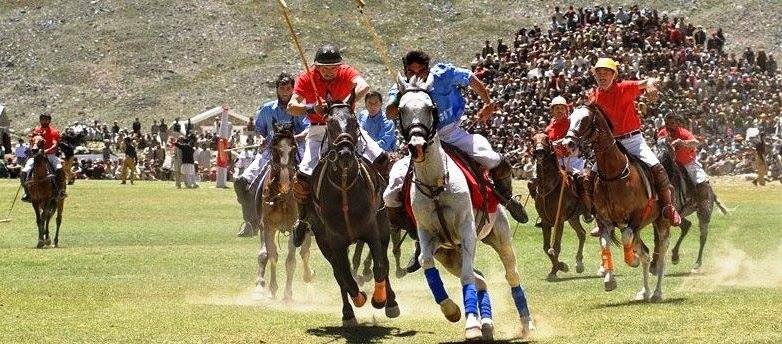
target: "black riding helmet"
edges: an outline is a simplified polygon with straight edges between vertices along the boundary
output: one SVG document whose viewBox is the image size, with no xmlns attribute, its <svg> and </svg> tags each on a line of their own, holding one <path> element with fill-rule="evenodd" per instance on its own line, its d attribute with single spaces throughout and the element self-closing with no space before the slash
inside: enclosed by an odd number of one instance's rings
<svg viewBox="0 0 782 344">
<path fill-rule="evenodd" d="M 342 57 L 338 47 L 333 44 L 325 44 L 316 52 L 315 59 L 315 65 L 338 65 L 342 63 Z"/>
</svg>

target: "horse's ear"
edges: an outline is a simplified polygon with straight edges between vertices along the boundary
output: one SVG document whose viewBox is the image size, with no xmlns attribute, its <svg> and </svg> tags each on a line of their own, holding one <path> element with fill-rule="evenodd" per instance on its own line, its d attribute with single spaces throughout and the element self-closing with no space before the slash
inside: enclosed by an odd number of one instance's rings
<svg viewBox="0 0 782 344">
<path fill-rule="evenodd" d="M 406 81 L 400 72 L 399 74 L 398 72 L 396 80 L 399 93 L 403 93 L 405 91 L 406 87 Z"/>
<path fill-rule="evenodd" d="M 430 73 L 421 85 L 421 88 L 427 92 L 432 85 L 433 83 L 433 75 L 434 74 Z"/>
</svg>

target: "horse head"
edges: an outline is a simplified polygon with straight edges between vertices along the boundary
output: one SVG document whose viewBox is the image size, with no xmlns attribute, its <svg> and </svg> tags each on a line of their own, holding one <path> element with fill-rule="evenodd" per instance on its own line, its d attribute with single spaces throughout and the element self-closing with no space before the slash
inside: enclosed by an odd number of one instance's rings
<svg viewBox="0 0 782 344">
<path fill-rule="evenodd" d="M 570 125 L 566 137 L 561 141 L 572 153 L 579 145 L 579 141 L 582 140 L 592 142 L 595 149 L 600 149 L 594 143 L 601 138 L 611 138 L 610 142 L 601 142 L 604 144 L 609 144 L 613 143 L 613 137 L 611 133 L 610 125 L 598 108 L 593 105 L 587 105 L 575 109 L 569 117 Z"/>
<path fill-rule="evenodd" d="M 532 136 L 533 146 L 533 156 L 538 164 L 542 163 L 547 157 L 551 157 L 553 154 L 553 147 L 546 134 L 544 133 L 538 133 Z"/>
<path fill-rule="evenodd" d="M 347 168 L 357 161 L 355 154 L 355 148 L 357 143 L 359 131 L 359 125 L 354 111 L 355 95 L 353 91 L 347 101 L 343 103 L 329 103 L 327 113 L 327 122 L 328 156 L 331 161 L 337 161 L 342 168 Z"/>
<path fill-rule="evenodd" d="M 399 117 L 400 129 L 405 140 L 408 144 L 408 149 L 414 162 L 423 162 L 425 159 L 425 153 L 428 147 L 435 138 L 439 117 L 437 109 L 429 93 L 432 81 L 431 75 L 425 80 L 419 80 L 416 76 L 409 82 L 399 77 L 400 96 L 399 107 Z"/>
<path fill-rule="evenodd" d="M 270 143 L 270 151 L 272 160 L 272 163 L 289 167 L 293 166 L 296 162 L 296 154 L 297 152 L 295 140 L 293 132 L 293 126 L 291 122 L 273 122 L 274 131 L 274 135 Z"/>
</svg>

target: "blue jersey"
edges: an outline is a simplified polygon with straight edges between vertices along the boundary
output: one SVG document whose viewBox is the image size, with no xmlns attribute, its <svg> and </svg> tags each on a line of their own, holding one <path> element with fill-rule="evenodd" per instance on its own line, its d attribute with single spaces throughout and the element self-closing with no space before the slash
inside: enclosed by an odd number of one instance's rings
<svg viewBox="0 0 782 344">
<path fill-rule="evenodd" d="M 455 122 L 459 121 L 464 112 L 466 102 L 459 89 L 460 86 L 468 86 L 472 75 L 471 71 L 467 69 L 456 67 L 451 64 L 438 63 L 429 70 L 434 79 L 430 93 L 432 100 L 438 109 L 439 121 L 438 129 Z M 389 92 L 389 100 L 393 100 L 398 92 L 395 85 Z"/>
<path fill-rule="evenodd" d="M 264 137 L 267 143 L 270 143 L 274 134 L 274 128 L 273 123 L 282 123 L 287 122 L 293 124 L 293 130 L 294 134 L 299 134 L 309 128 L 310 123 L 306 116 L 293 116 L 287 113 L 285 106 L 280 106 L 278 99 L 263 104 L 256 112 L 255 127 L 256 133 Z M 297 142 L 299 153 L 303 152 L 304 147 L 303 142 Z M 268 150 L 264 148 L 264 155 L 268 155 Z"/>
<path fill-rule="evenodd" d="M 387 152 L 391 152 L 395 150 L 396 144 L 395 126 L 394 122 L 388 119 L 382 111 L 378 114 L 374 116 L 369 116 L 368 110 L 363 110 L 358 115 L 358 120 L 360 127 L 366 131 L 373 140 L 375 140 L 382 149 Z"/>
</svg>

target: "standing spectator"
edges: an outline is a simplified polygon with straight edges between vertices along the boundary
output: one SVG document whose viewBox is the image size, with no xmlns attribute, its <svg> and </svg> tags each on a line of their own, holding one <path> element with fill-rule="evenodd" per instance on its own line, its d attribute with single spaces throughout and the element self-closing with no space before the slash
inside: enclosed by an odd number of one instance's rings
<svg viewBox="0 0 782 344">
<path fill-rule="evenodd" d="M 24 166 L 29 155 L 29 147 L 22 138 L 18 138 L 18 143 L 15 150 L 16 161 L 18 165 L 20 165 Z"/>
<path fill-rule="evenodd" d="M 201 150 L 196 158 L 199 172 L 201 176 L 201 181 L 209 181 L 209 175 L 211 170 L 211 166 L 212 154 L 207 143 L 202 141 L 201 146 Z"/>
<path fill-rule="evenodd" d="M 142 134 L 141 133 L 141 124 L 139 120 L 139 118 L 135 118 L 135 120 L 132 124 L 132 130 L 133 134 L 138 135 Z"/>
<path fill-rule="evenodd" d="M 180 137 L 175 144 L 182 154 L 181 159 L 181 168 L 180 173 L 184 175 L 185 183 L 185 188 L 199 188 L 195 180 L 195 169 L 194 150 L 191 144 L 191 139 L 187 139 L 184 137 Z"/>
<path fill-rule="evenodd" d="M 754 145 L 755 153 L 755 164 L 757 175 L 756 179 L 752 181 L 755 186 L 756 185 L 764 186 L 766 181 L 766 177 L 768 170 L 768 166 L 765 159 L 766 153 L 765 133 L 761 132 L 757 137 L 757 141 Z"/>
<path fill-rule="evenodd" d="M 130 176 L 130 184 L 133 185 L 136 177 L 137 152 L 131 137 L 125 137 L 123 141 L 121 149 L 125 155 L 122 167 L 121 178 L 122 179 L 121 184 L 126 184 L 126 180 L 128 177 L 128 173 Z"/>
<path fill-rule="evenodd" d="M 498 39 L 497 49 L 496 49 L 498 56 L 504 56 L 508 51 L 508 46 L 505 44 L 504 44 L 502 39 Z"/>
<path fill-rule="evenodd" d="M 192 132 L 194 127 L 192 123 L 191 124 L 191 119 L 188 118 L 186 125 L 185 124 L 186 135 L 190 135 Z"/>
<path fill-rule="evenodd" d="M 164 119 L 161 119 L 159 127 L 159 136 L 161 144 L 166 144 L 168 141 L 168 125 L 166 124 Z"/>
<path fill-rule="evenodd" d="M 486 58 L 488 56 L 494 54 L 494 49 L 491 45 L 489 40 L 485 40 L 485 45 L 482 51 L 482 57 Z"/>
</svg>

